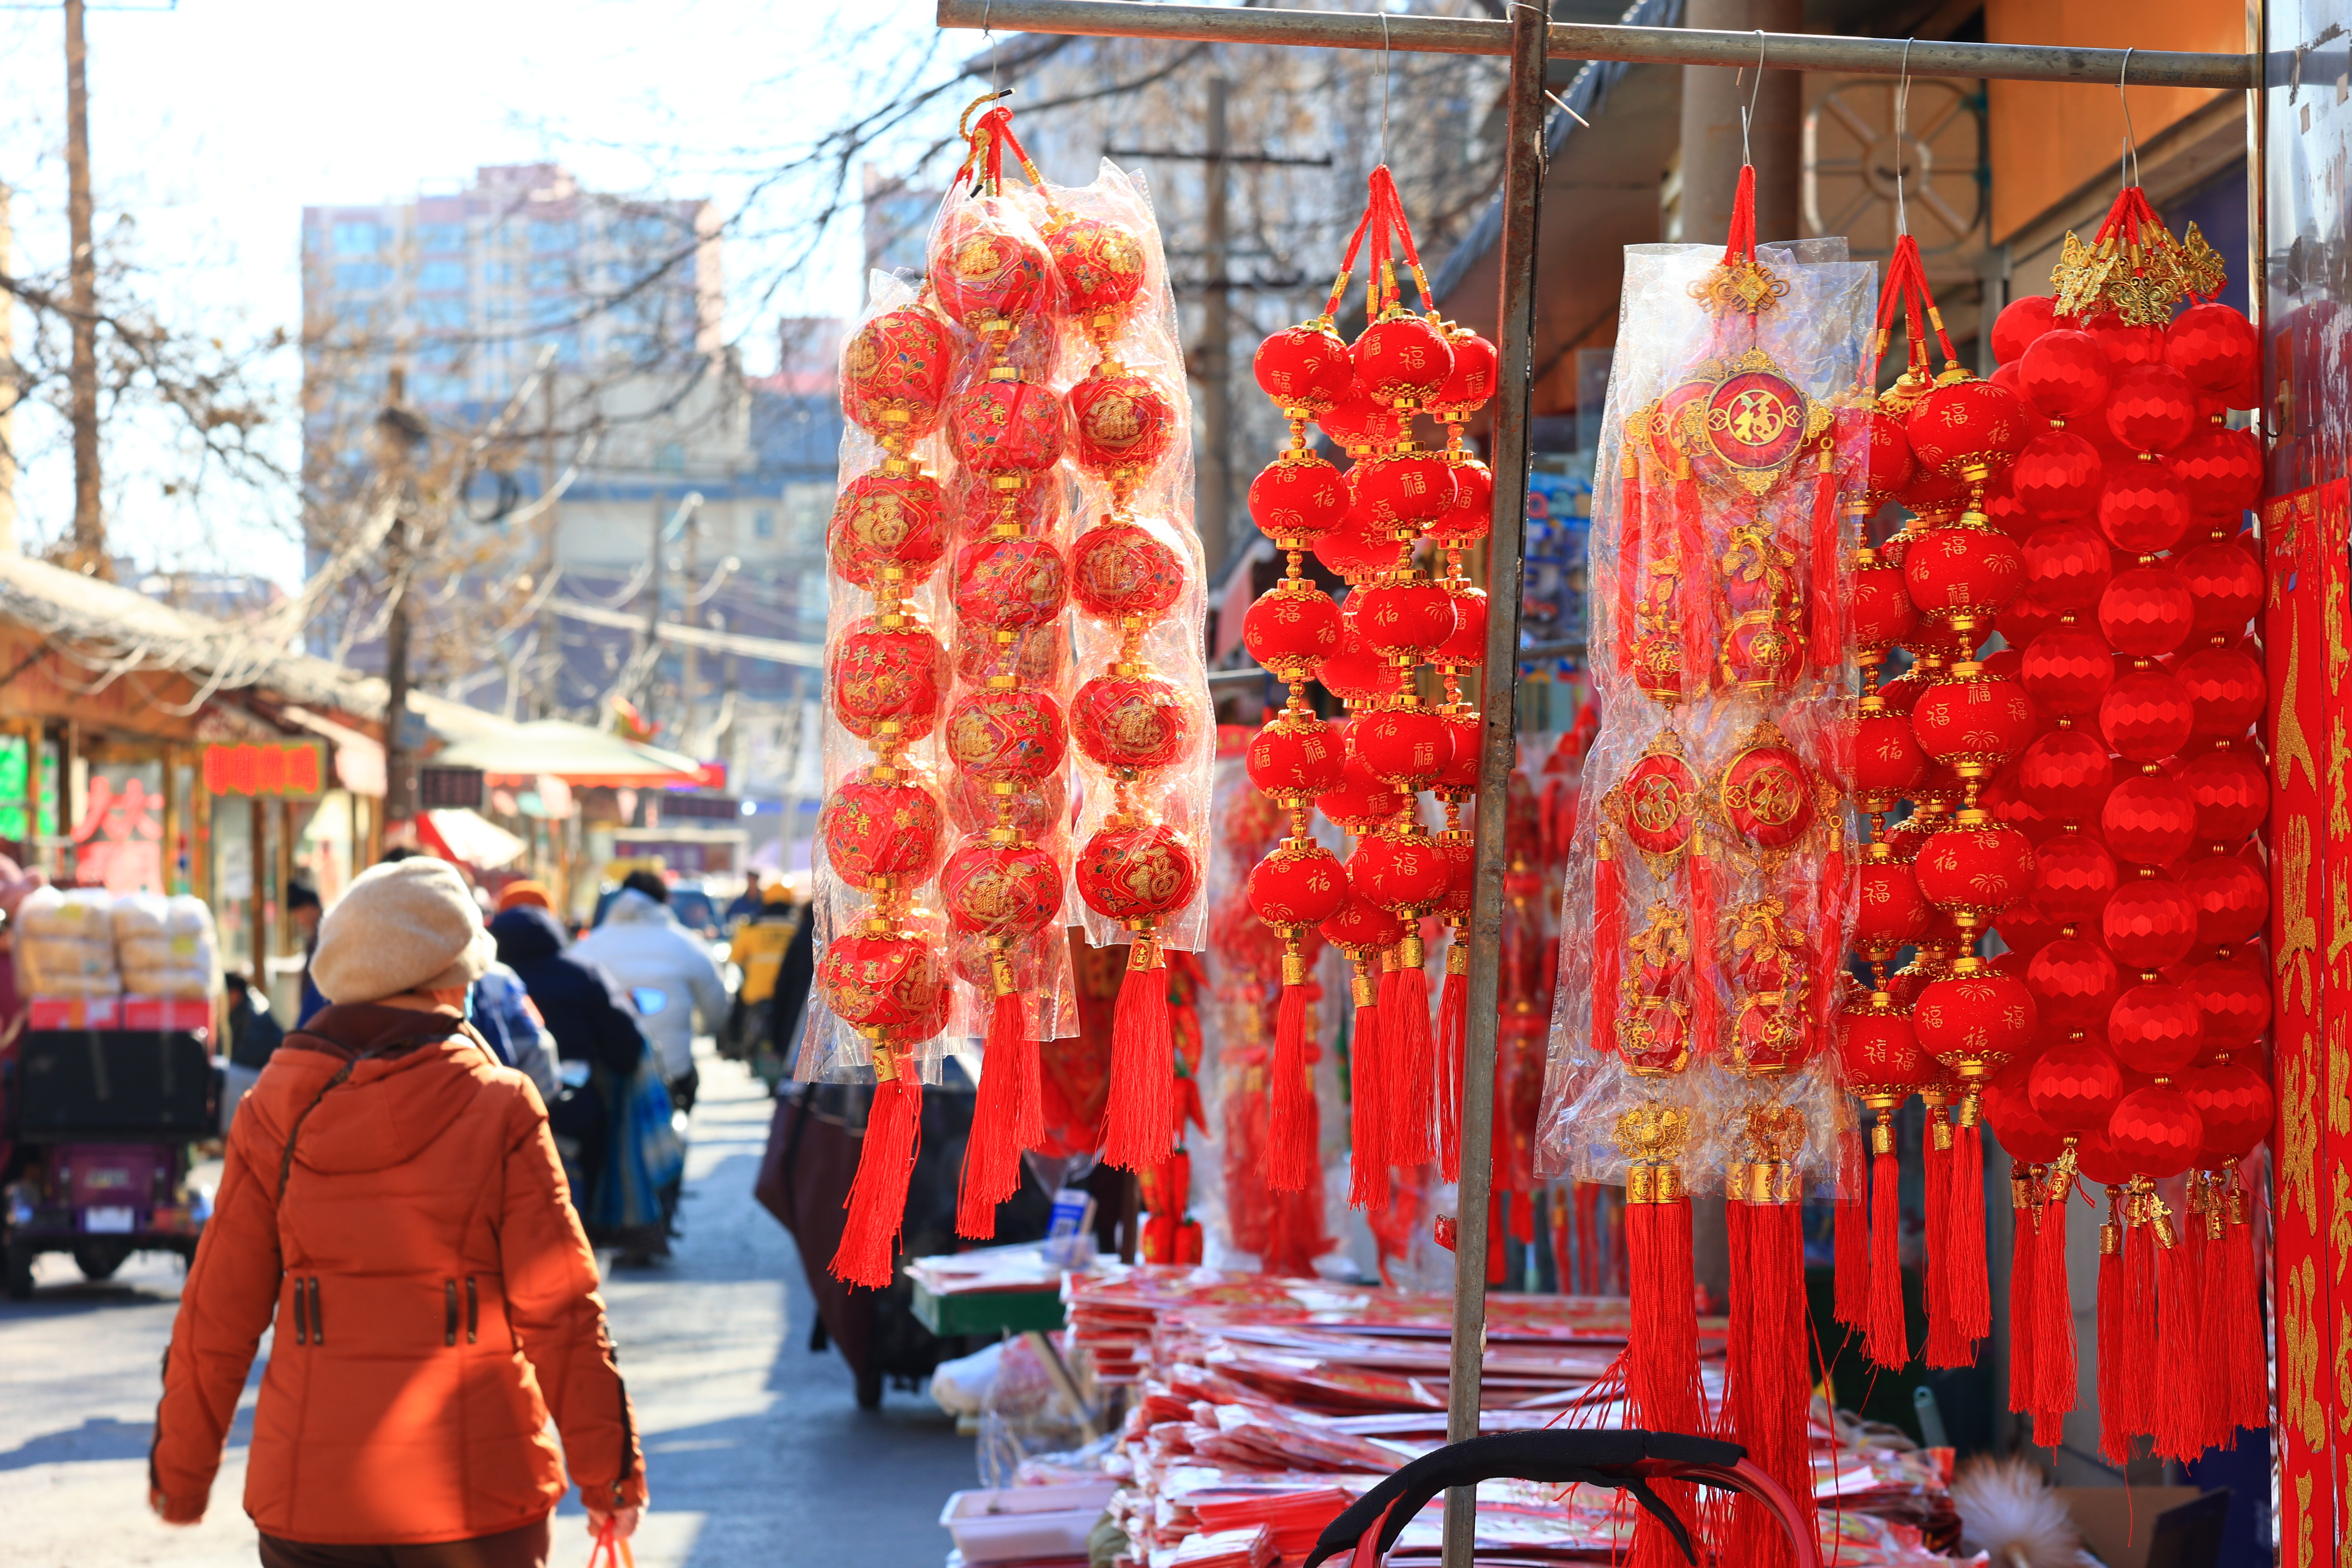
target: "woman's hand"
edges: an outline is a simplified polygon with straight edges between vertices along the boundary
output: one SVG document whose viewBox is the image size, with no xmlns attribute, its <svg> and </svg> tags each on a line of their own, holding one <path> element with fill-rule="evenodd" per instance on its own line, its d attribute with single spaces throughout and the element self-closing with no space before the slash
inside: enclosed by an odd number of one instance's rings
<svg viewBox="0 0 2352 1568">
<path fill-rule="evenodd" d="M 607 1512 L 591 1506 L 586 1509 L 589 1531 L 593 1537 L 602 1537 L 609 1523 L 614 1540 L 626 1540 L 631 1538 L 638 1525 L 642 1510 L 636 1507 L 628 1507 Z"/>
</svg>

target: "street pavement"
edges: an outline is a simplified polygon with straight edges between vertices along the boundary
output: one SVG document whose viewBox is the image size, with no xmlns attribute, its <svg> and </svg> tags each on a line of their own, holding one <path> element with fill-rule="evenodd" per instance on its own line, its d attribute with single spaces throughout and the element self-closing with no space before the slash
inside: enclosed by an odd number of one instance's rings
<svg viewBox="0 0 2352 1568">
<path fill-rule="evenodd" d="M 653 1506 L 635 1541 L 639 1568 L 780 1568 L 851 1562 L 866 1568 L 937 1568 L 950 1544 L 936 1521 L 950 1491 L 977 1485 L 972 1445 L 926 1396 L 891 1390 L 878 1413 L 857 1410 L 852 1377 L 837 1352 L 807 1350 L 814 1311 L 793 1241 L 751 1196 L 772 1103 L 740 1067 L 704 1055 L 691 1134 L 682 1240 L 667 1264 L 607 1273 L 605 1297 L 646 1455 Z M 31 1301 L 0 1304 L 0 1561 L 16 1568 L 252 1568 L 257 1533 L 240 1506 L 254 1402 L 270 1342 L 265 1337 L 205 1522 L 189 1530 L 165 1527 L 145 1509 L 145 1464 L 163 1353 L 182 1279 L 176 1258 L 137 1257 L 106 1285 L 84 1283 L 67 1258 L 44 1258 Z M 590 1547 L 575 1496 L 559 1512 L 552 1568 L 584 1563 Z"/>
</svg>

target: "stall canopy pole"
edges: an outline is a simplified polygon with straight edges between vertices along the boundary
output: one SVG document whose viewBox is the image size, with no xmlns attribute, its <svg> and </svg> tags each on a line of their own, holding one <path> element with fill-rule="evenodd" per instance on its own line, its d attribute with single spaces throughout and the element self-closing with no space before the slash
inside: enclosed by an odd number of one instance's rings
<svg viewBox="0 0 2352 1568">
<path fill-rule="evenodd" d="M 1854 75 L 1972 77 L 1984 79 L 2259 90 L 2261 60 L 2253 54 L 2199 53 L 1718 31 L 1562 23 L 1550 25 L 1545 51 L 1550 58 L 1752 68 L 1761 42 L 1772 68 Z M 1501 21 L 1260 7 L 1139 4 L 1133 0 L 938 0 L 937 21 L 943 27 L 1249 44 L 1515 57 L 1513 26 Z"/>
</svg>

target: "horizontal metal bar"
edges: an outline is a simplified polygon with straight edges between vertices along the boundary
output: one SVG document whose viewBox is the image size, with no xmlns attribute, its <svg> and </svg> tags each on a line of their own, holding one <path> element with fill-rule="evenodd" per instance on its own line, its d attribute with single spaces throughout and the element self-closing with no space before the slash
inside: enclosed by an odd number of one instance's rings
<svg viewBox="0 0 2352 1568">
<path fill-rule="evenodd" d="M 1294 166 L 1330 167 L 1333 161 L 1329 153 L 1310 157 L 1286 156 L 1268 153 L 1203 151 L 1198 152 L 1172 149 L 1105 147 L 1105 156 L 1148 158 L 1181 161 Z"/>
<path fill-rule="evenodd" d="M 1505 21 L 1278 8 L 1142 4 L 1133 0 L 938 0 L 937 21 L 941 27 L 1268 45 L 1498 56 L 1508 53 L 1509 25 Z M 1897 78 L 1906 70 L 1906 39 L 1730 32 L 1554 23 L 1546 50 L 1550 58 L 1753 68 L 1761 52 L 1765 68 Z M 1914 75 L 2251 90 L 2260 86 L 2260 57 L 2250 54 L 2131 50 L 1921 39 L 1908 42 L 1908 72 Z"/>
<path fill-rule="evenodd" d="M 1530 645 L 1521 648 L 1520 657 L 1522 662 L 1533 662 L 1555 658 L 1580 658 L 1585 653 L 1587 645 L 1581 641 L 1564 641 Z M 1209 670 L 1206 679 L 1211 686 L 1241 685 L 1257 682 L 1273 678 L 1270 672 L 1256 665 L 1236 668 Z"/>
</svg>

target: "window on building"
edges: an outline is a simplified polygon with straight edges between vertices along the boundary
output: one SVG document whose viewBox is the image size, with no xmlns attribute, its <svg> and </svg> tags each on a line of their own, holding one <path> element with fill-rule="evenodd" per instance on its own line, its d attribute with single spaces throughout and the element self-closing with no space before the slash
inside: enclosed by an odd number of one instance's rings
<svg viewBox="0 0 2352 1568">
<path fill-rule="evenodd" d="M 338 255 L 362 255 L 373 254 L 382 248 L 383 229 L 373 221 L 343 221 L 333 225 L 333 248 Z"/>
<path fill-rule="evenodd" d="M 782 494 L 786 523 L 786 548 L 797 552 L 814 552 L 818 548 L 835 500 L 835 485 L 831 481 L 796 481 L 784 484 Z"/>
<path fill-rule="evenodd" d="M 579 279 L 568 258 L 549 259 L 535 259 L 529 264 L 527 271 L 527 286 L 536 291 L 570 290 Z"/>
<path fill-rule="evenodd" d="M 539 296 L 531 299 L 528 303 L 527 318 L 532 326 L 551 326 L 569 321 L 575 313 L 575 301 L 562 296 Z"/>
<path fill-rule="evenodd" d="M 570 221 L 534 220 L 529 226 L 530 248 L 536 253 L 569 250 L 577 247 L 579 238 L 577 225 Z"/>
<path fill-rule="evenodd" d="M 773 539 L 775 529 L 775 518 L 773 509 L 761 508 L 754 510 L 753 519 L 753 530 L 755 537 L 761 540 Z"/>
<path fill-rule="evenodd" d="M 510 261 L 497 260 L 483 263 L 481 269 L 482 279 L 485 285 L 490 287 L 510 287 L 515 279 L 514 265 Z"/>
<path fill-rule="evenodd" d="M 466 226 L 461 223 L 433 223 L 418 225 L 415 233 L 418 248 L 426 253 L 463 252 L 467 247 Z"/>
<path fill-rule="evenodd" d="M 419 289 L 432 291 L 464 291 L 468 286 L 468 269 L 462 260 L 427 260 L 417 271 L 416 285 Z"/>
<path fill-rule="evenodd" d="M 675 442 L 663 443 L 657 449 L 655 467 L 660 471 L 674 473 L 683 472 L 686 465 L 684 449 L 682 444 Z"/>
<path fill-rule="evenodd" d="M 386 287 L 390 280 L 391 273 L 388 267 L 379 262 L 339 263 L 335 268 L 336 288 L 344 290 L 375 290 Z"/>
</svg>

